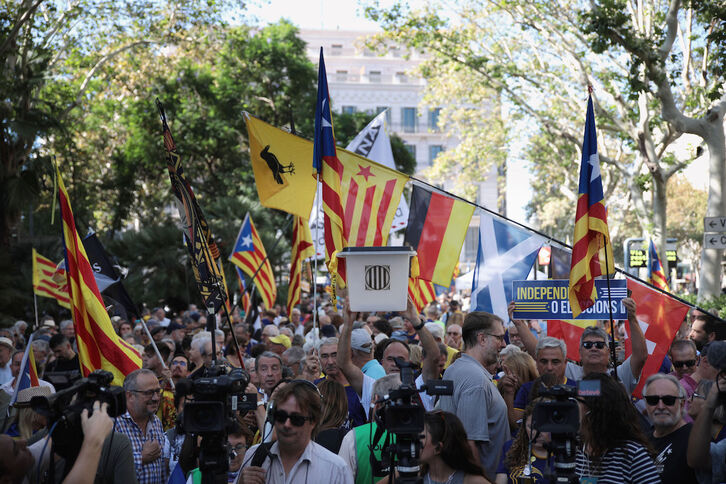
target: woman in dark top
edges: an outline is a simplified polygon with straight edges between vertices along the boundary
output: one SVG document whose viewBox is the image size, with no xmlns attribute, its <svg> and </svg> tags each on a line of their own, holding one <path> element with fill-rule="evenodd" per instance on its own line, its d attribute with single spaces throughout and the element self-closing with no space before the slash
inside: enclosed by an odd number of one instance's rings
<svg viewBox="0 0 726 484">
<path fill-rule="evenodd" d="M 330 379 L 326 379 L 319 382 L 317 386 L 323 399 L 321 421 L 315 441 L 316 442 L 332 452 L 337 454 L 345 434 L 350 430 L 350 424 L 348 420 L 348 404 L 345 389 L 342 384 Z"/>
</svg>

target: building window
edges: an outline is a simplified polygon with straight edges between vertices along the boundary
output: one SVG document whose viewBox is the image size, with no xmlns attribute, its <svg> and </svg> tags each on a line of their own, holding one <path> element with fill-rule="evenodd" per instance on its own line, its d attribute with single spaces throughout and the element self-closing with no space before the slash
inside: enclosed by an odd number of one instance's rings
<svg viewBox="0 0 726 484">
<path fill-rule="evenodd" d="M 416 146 L 411 144 L 404 144 L 404 147 L 407 149 L 414 159 L 416 159 Z"/>
<path fill-rule="evenodd" d="M 344 106 L 346 105 L 342 106 L 342 113 L 345 114 L 354 114 L 356 111 L 356 107 L 354 106 Z"/>
<path fill-rule="evenodd" d="M 369 71 L 369 82 L 374 83 L 380 83 L 381 81 L 381 71 Z"/>
<path fill-rule="evenodd" d="M 430 145 L 429 148 L 429 165 L 433 165 L 434 162 L 436 158 L 444 149 L 442 145 Z"/>
<path fill-rule="evenodd" d="M 479 242 L 479 231 L 478 227 L 468 227 L 466 237 L 465 235 L 464 250 L 464 260 L 468 262 L 469 261 L 476 261 L 477 257 Z"/>
<path fill-rule="evenodd" d="M 402 54 L 401 53 L 401 49 L 398 47 L 395 46 L 390 48 L 390 52 L 393 58 L 400 58 Z"/>
<path fill-rule="evenodd" d="M 335 56 L 339 56 L 342 55 L 343 48 L 342 44 L 332 44 L 331 49 L 331 55 Z"/>
<path fill-rule="evenodd" d="M 439 120 L 441 108 L 434 108 L 429 110 L 429 122 L 428 127 L 431 132 L 439 132 L 440 130 L 439 124 Z"/>
<path fill-rule="evenodd" d="M 405 72 L 396 72 L 395 76 L 397 83 L 402 84 L 404 84 L 408 82 L 408 80 L 407 76 Z"/>
<path fill-rule="evenodd" d="M 416 108 L 412 107 L 403 107 L 401 113 L 401 115 L 403 132 L 408 133 L 415 133 L 417 126 L 417 112 Z"/>
<path fill-rule="evenodd" d="M 368 48 L 365 48 L 363 52 L 364 57 L 373 57 L 375 56 L 375 52 L 372 50 Z"/>
<path fill-rule="evenodd" d="M 338 82 L 343 82 L 347 81 L 348 70 L 337 70 L 335 76 L 335 80 Z"/>
<path fill-rule="evenodd" d="M 389 127 L 390 129 L 391 121 L 391 109 L 388 108 L 390 107 L 384 106 L 377 106 L 376 109 L 376 115 L 377 115 L 384 111 L 386 112 L 386 123 Z"/>
</svg>

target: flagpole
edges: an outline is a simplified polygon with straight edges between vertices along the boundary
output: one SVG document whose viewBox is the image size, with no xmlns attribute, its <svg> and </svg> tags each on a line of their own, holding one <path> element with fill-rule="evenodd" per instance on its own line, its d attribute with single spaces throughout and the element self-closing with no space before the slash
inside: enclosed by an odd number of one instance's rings
<svg viewBox="0 0 726 484">
<path fill-rule="evenodd" d="M 315 330 L 317 329 L 317 284 L 318 264 L 317 245 L 319 242 L 319 232 L 321 201 L 322 191 L 320 191 L 320 196 L 316 197 L 317 199 L 315 233 L 315 241 L 314 248 L 315 254 L 314 259 L 313 284 L 313 338 L 315 343 L 317 343 L 318 334 Z M 320 186 L 320 174 L 318 170 L 316 177 L 316 193 Z"/>
<path fill-rule="evenodd" d="M 168 369 L 166 363 L 162 357 L 156 344 L 147 326 L 145 321 L 141 318 L 141 323 L 154 349 L 156 356 L 159 360 L 161 364 L 164 369 Z M 169 381 L 172 391 L 176 389 L 173 381 L 170 377 Z"/>
<path fill-rule="evenodd" d="M 33 293 L 34 302 L 35 322 L 35 327 L 34 331 L 39 329 L 38 310 L 37 305 L 37 296 L 34 290 Z"/>
<path fill-rule="evenodd" d="M 611 336 L 610 345 L 611 353 L 613 364 L 613 375 L 617 382 L 619 379 L 617 373 L 617 357 L 615 345 L 615 336 L 611 297 L 610 288 L 610 281 L 609 266 L 607 244 L 607 240 L 605 240 L 605 246 L 604 250 L 605 254 L 605 264 L 606 268 L 605 273 L 608 291 L 608 304 Z"/>
</svg>

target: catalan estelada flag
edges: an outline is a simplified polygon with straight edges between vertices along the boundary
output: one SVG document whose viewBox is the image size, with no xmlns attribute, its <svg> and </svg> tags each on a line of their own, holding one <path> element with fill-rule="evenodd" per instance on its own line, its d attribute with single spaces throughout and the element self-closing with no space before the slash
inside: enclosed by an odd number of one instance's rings
<svg viewBox="0 0 726 484">
<path fill-rule="evenodd" d="M 16 401 L 18 397 L 18 393 L 22 390 L 26 388 L 39 386 L 39 380 L 32 345 L 34 334 L 31 334 L 29 339 L 22 359 L 20 368 L 14 389 L 14 392 L 9 405 L 13 405 Z"/>
<path fill-rule="evenodd" d="M 270 262 L 263 245 L 250 216 L 248 212 L 241 227 L 232 253 L 228 259 L 250 277 L 258 289 L 264 304 L 267 309 L 273 308 L 277 295 L 277 290 Z"/>
<path fill-rule="evenodd" d="M 248 314 L 250 307 L 251 302 L 249 293 L 247 291 L 243 273 L 239 267 L 235 266 L 235 269 L 238 276 L 240 290 L 241 304 L 240 304 L 246 314 Z"/>
<path fill-rule="evenodd" d="M 66 265 L 72 316 L 76 333 L 79 358 L 82 374 L 87 377 L 94 370 L 101 369 L 111 372 L 114 376 L 113 385 L 122 385 L 126 375 L 135 370 L 141 368 L 141 358 L 137 351 L 116 334 L 97 286 L 93 271 L 81 240 L 77 232 L 69 199 L 58 168 L 56 168 L 59 191 L 59 199 L 63 228 Z"/>
<path fill-rule="evenodd" d="M 579 194 L 577 203 L 573 241 L 572 259 L 569 277 L 569 298 L 573 317 L 577 317 L 580 313 L 593 305 L 597 296 L 594 284 L 595 277 L 615 272 L 612 250 L 607 223 L 607 212 L 605 207 L 597 148 L 597 136 L 591 95 L 588 100 L 579 182 Z"/>
<path fill-rule="evenodd" d="M 464 201 L 456 199 L 429 188 L 414 184 L 411 199 L 409 217 L 404 239 L 404 243 L 417 251 L 420 269 L 420 278 L 446 287 L 450 285 L 453 272 L 458 261 L 471 218 L 474 211 L 474 206 Z"/>
<path fill-rule="evenodd" d="M 315 132 L 313 156 L 313 168 L 314 172 L 321 175 L 322 187 L 322 198 L 324 214 L 324 237 L 326 248 L 326 262 L 329 272 L 334 296 L 336 284 L 345 288 L 345 260 L 337 258 L 337 253 L 345 247 L 344 228 L 344 213 L 342 203 L 341 181 L 343 177 L 344 168 L 337 156 L 332 120 L 327 80 L 322 46 L 320 52 L 317 101 L 315 119 Z"/>
<path fill-rule="evenodd" d="M 32 255 L 33 290 L 36 295 L 44 297 L 54 298 L 63 307 L 70 309 L 70 300 L 67 281 L 65 275 L 65 269 L 59 269 L 62 274 L 62 278 L 61 282 L 56 282 L 53 278 L 57 268 L 56 264 L 41 255 L 33 248 Z M 55 279 L 61 279 L 60 274 Z"/>
<path fill-rule="evenodd" d="M 296 216 L 293 225 L 293 242 L 292 247 L 290 276 L 288 289 L 287 310 L 287 314 L 290 315 L 294 306 L 300 303 L 302 271 L 302 265 L 304 260 L 314 256 L 314 250 L 312 238 L 307 220 Z"/>
<path fill-rule="evenodd" d="M 669 285 L 661 263 L 655 246 L 651 238 L 649 244 L 648 280 L 654 286 L 669 292 Z"/>
</svg>

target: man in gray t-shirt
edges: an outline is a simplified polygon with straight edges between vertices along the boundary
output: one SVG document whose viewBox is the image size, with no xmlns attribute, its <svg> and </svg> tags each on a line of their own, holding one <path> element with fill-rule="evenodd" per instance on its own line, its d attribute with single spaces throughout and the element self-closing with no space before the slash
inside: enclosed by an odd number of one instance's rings
<svg viewBox="0 0 726 484">
<path fill-rule="evenodd" d="M 504 443 L 510 438 L 506 404 L 493 382 L 490 374 L 484 367 L 496 362 L 499 351 L 505 346 L 504 337 L 505 331 L 501 319 L 495 315 L 478 311 L 467 314 L 462 329 L 464 348 L 463 354 L 444 372 L 444 379 L 454 381 L 453 396 L 442 396 L 438 405 L 441 410 L 456 414 L 462 422 L 474 454 L 479 460 L 489 476 L 494 476 Z"/>
</svg>

